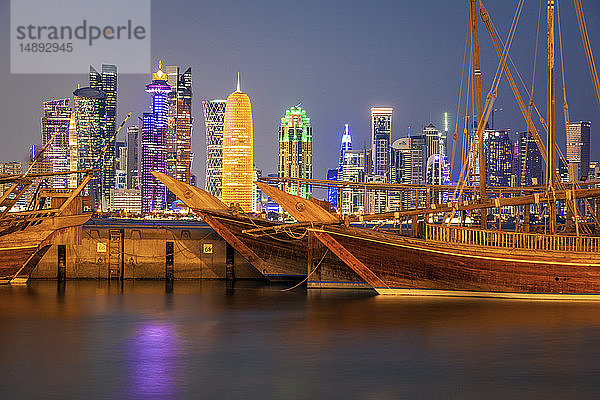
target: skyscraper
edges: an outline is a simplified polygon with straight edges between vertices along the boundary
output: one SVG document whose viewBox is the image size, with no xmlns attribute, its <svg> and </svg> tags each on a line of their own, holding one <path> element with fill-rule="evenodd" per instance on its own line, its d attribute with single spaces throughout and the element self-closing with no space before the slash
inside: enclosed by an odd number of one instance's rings
<svg viewBox="0 0 600 400">
<path fill-rule="evenodd" d="M 443 129 L 440 133 L 440 149 L 439 153 L 442 154 L 448 155 L 448 148 L 449 144 L 448 144 L 449 122 L 449 117 L 448 112 L 444 112 L 443 115 Z"/>
<path fill-rule="evenodd" d="M 306 112 L 299 104 L 287 110 L 281 120 L 279 131 L 279 157 L 278 176 L 281 178 L 291 178 L 312 179 L 312 129 L 309 117 L 306 116 Z M 312 189 L 311 184 L 290 182 L 279 183 L 279 189 L 291 194 L 306 198 L 312 193 Z"/>
<path fill-rule="evenodd" d="M 76 121 L 75 112 L 71 112 L 71 116 L 69 124 L 69 150 L 70 156 L 69 158 L 70 170 L 74 171 L 78 169 L 78 142 L 76 126 Z M 78 186 L 78 179 L 77 175 L 73 174 L 68 176 L 68 186 L 73 189 Z"/>
<path fill-rule="evenodd" d="M 169 95 L 168 118 L 167 149 L 167 174 L 178 180 L 189 184 L 191 172 L 191 159 L 192 113 L 192 72 L 190 67 L 184 72 L 180 74 L 179 66 L 166 66 L 167 84 L 171 87 L 171 91 Z"/>
<path fill-rule="evenodd" d="M 134 125 L 127 128 L 126 147 L 126 169 L 127 167 L 126 185 L 127 189 L 139 189 L 139 125 Z"/>
<path fill-rule="evenodd" d="M 222 200 L 226 205 L 237 204 L 246 212 L 252 212 L 252 191 L 253 145 L 253 125 L 250 98 L 240 89 L 240 82 L 238 73 L 237 89 L 227 99 L 225 111 L 223 135 L 223 167 L 222 190 Z"/>
<path fill-rule="evenodd" d="M 567 125 L 567 144 L 567 160 L 573 172 L 575 179 L 580 180 L 588 175 L 589 171 L 590 153 L 590 134 L 591 122 L 585 121 L 581 121 L 577 122 L 569 122 Z"/>
<path fill-rule="evenodd" d="M 46 163 L 47 172 L 63 172 L 70 171 L 70 153 L 69 130 L 71 118 L 71 109 L 69 106 L 69 98 L 45 101 L 43 104 L 43 113 L 41 119 L 41 130 L 42 146 L 46 146 L 52 140 L 44 155 Z M 51 181 L 53 188 L 69 188 L 69 177 L 66 175 L 53 176 Z"/>
<path fill-rule="evenodd" d="M 512 163 L 513 155 L 513 146 L 507 130 L 486 130 L 484 133 L 484 139 L 486 164 L 486 178 L 489 186 L 510 186 L 511 182 L 511 176 L 513 169 Z"/>
<path fill-rule="evenodd" d="M 154 171 L 166 173 L 166 140 L 168 128 L 168 96 L 172 89 L 167 83 L 167 74 L 161 70 L 161 62 L 159 68 L 153 75 L 151 83 L 146 86 L 146 92 L 152 94 L 152 112 L 143 114 L 141 121 L 140 154 L 140 167 L 142 202 L 142 212 L 148 212 L 159 210 L 164 210 L 166 205 L 166 187 L 150 173 Z"/>
<path fill-rule="evenodd" d="M 364 182 L 365 176 L 365 152 L 361 150 L 348 150 L 344 155 L 344 160 L 341 171 L 342 173 L 341 180 L 348 182 Z M 341 209 L 343 214 L 359 213 L 363 213 L 365 209 L 365 204 L 364 191 L 360 188 L 351 187 L 342 189 L 342 200 Z"/>
<path fill-rule="evenodd" d="M 206 163 L 205 190 L 221 200 L 222 194 L 223 151 L 223 132 L 226 100 L 213 99 L 215 100 L 206 100 L 202 102 L 204 114 L 206 130 Z"/>
<path fill-rule="evenodd" d="M 392 116 L 393 108 L 381 108 L 375 107 L 371 108 L 372 148 L 372 174 L 386 177 L 387 181 L 391 183 L 391 147 Z"/>
<path fill-rule="evenodd" d="M 533 133 L 525 131 L 526 132 L 517 132 L 517 138 L 516 142 L 517 152 L 515 171 L 517 178 L 516 186 L 529 186 L 535 184 L 544 184 L 544 163 L 542 155 L 533 136 Z"/>
<path fill-rule="evenodd" d="M 102 158 L 100 176 L 101 174 L 101 206 L 103 210 L 108 210 L 110 203 L 110 189 L 115 187 L 115 148 L 114 141 L 110 142 L 116 130 L 117 94 L 117 66 L 110 64 L 102 64 L 100 73 L 90 66 L 89 79 L 89 83 L 90 87 L 100 90 L 106 95 L 104 109 L 104 113 L 100 119 L 101 132 L 102 136 L 101 148 L 108 146 Z"/>
<path fill-rule="evenodd" d="M 425 127 L 423 131 L 423 135 L 425 139 L 424 168 L 426 172 L 426 165 L 428 160 L 431 155 L 436 154 L 440 154 L 442 147 L 441 140 L 441 136 L 436 126 L 431 123 Z"/>
<path fill-rule="evenodd" d="M 332 209 L 339 210 L 339 188 L 333 187 L 328 187 L 328 195 L 327 200 L 331 205 Z M 328 169 L 326 179 L 330 181 L 338 181 L 339 177 L 339 171 L 338 167 L 333 169 Z"/>
<path fill-rule="evenodd" d="M 327 175 L 327 180 L 342 180 L 342 169 L 345 158 L 345 152 L 352 150 L 352 139 L 348 122 L 344 126 L 344 130 L 342 133 L 340 149 L 340 155 L 337 168 L 328 170 Z M 334 210 L 341 210 L 341 204 L 340 189 L 336 187 L 328 187 L 328 200 Z"/>
<path fill-rule="evenodd" d="M 102 167 L 101 162 L 99 159 L 102 147 L 103 139 L 102 119 L 105 112 L 105 107 L 106 95 L 103 91 L 89 87 L 79 88 L 73 92 L 74 98 L 74 108 L 78 147 L 78 169 L 82 170 L 97 167 Z M 88 184 L 83 192 L 92 197 L 94 210 L 100 208 L 101 202 L 102 173 L 96 173 L 94 177 Z M 83 180 L 83 175 L 78 178 Z M 94 165 L 98 158 L 98 164 Z"/>
<path fill-rule="evenodd" d="M 340 155 L 338 167 L 341 170 L 342 165 L 344 161 L 344 155 L 346 151 L 352 150 L 352 139 L 351 134 L 349 128 L 349 124 L 346 123 L 344 127 L 344 131 L 342 135 L 340 150 Z"/>
<path fill-rule="evenodd" d="M 5 175 L 15 175 L 23 173 L 23 164 L 18 161 L 11 161 L 7 162 L 0 162 L 0 174 Z M 0 184 L 0 196 L 4 195 L 4 194 L 12 185 L 12 183 L 6 183 L 4 184 Z"/>
</svg>

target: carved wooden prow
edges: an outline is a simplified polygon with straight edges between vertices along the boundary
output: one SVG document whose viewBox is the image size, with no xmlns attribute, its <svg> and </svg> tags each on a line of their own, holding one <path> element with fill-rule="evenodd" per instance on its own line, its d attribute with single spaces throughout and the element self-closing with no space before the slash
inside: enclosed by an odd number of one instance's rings
<svg viewBox="0 0 600 400">
<path fill-rule="evenodd" d="M 339 221 L 338 217 L 329 212 L 314 202 L 294 195 L 289 194 L 262 182 L 254 182 L 257 186 L 295 219 L 300 222 L 315 222 L 334 223 Z"/>
<path fill-rule="evenodd" d="M 206 210 L 217 210 L 227 211 L 228 207 L 220 200 L 214 196 L 203 190 L 180 181 L 159 172 L 152 172 L 152 174 L 182 201 L 189 207 L 193 209 Z"/>
</svg>

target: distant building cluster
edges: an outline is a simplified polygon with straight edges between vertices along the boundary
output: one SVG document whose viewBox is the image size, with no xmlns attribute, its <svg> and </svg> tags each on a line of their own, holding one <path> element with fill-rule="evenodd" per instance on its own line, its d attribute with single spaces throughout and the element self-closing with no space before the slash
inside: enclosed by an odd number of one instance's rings
<svg viewBox="0 0 600 400">
<path fill-rule="evenodd" d="M 118 73 L 116 65 L 102 64 L 100 72 L 90 65 L 88 86 L 78 86 L 73 93 L 73 99 L 67 98 L 52 99 L 42 102 L 41 133 L 41 144 L 30 146 L 30 165 L 42 149 L 47 148 L 31 168 L 31 172 L 61 172 L 92 169 L 98 170 L 94 178 L 87 186 L 84 193 L 92 197 L 94 208 L 105 212 L 123 211 L 133 213 L 148 212 L 166 209 L 175 198 L 151 174 L 152 170 L 162 172 L 183 182 L 189 183 L 196 180 L 191 171 L 193 156 L 191 149 L 192 129 L 192 73 L 190 67 L 181 74 L 179 66 L 166 66 L 164 73 L 161 63 L 146 88 L 151 97 L 150 112 L 144 112 L 133 125 L 129 125 L 117 136 Z M 50 188 L 75 188 L 85 174 L 40 179 L 37 183 Z M 19 202 L 25 206 L 35 193 L 29 189 Z"/>
<path fill-rule="evenodd" d="M 90 66 L 87 86 L 77 85 L 71 97 L 49 99 L 42 102 L 40 143 L 30 146 L 28 169 L 32 172 L 62 172 L 93 169 L 99 170 L 83 192 L 92 197 L 94 208 L 106 212 L 148 213 L 173 208 L 177 200 L 151 173 L 156 170 L 188 184 L 196 185 L 196 178 L 192 173 L 193 154 L 191 144 L 194 121 L 192 115 L 192 69 L 159 63 L 158 68 L 145 88 L 149 107 L 117 135 L 118 75 L 116 65 L 103 64 L 99 70 Z M 444 112 L 439 130 L 431 121 L 419 132 L 410 132 L 402 137 L 394 137 L 393 122 L 394 110 L 390 107 L 373 107 L 370 111 L 370 144 L 355 148 L 349 123 L 343 125 L 339 150 L 334 152 L 337 164 L 325 173 L 328 181 L 373 184 L 365 186 L 340 184 L 328 189 L 327 198 L 333 209 L 343 214 L 378 213 L 425 206 L 425 199 L 407 191 L 382 190 L 380 185 L 395 184 L 428 185 L 451 185 L 452 138 L 448 138 L 450 117 Z M 230 206 L 249 212 L 281 212 L 280 208 L 252 184 L 264 174 L 254 163 L 253 119 L 250 98 L 242 91 L 238 73 L 237 88 L 225 99 L 206 99 L 201 102 L 205 121 L 206 157 L 204 189 Z M 487 185 L 497 187 L 538 185 L 545 182 L 544 158 L 531 131 L 509 134 L 508 130 L 485 129 L 483 137 Z M 284 110 L 278 126 L 277 173 L 266 176 L 281 178 L 275 186 L 291 194 L 306 198 L 312 196 L 313 160 L 313 127 L 307 110 L 299 103 Z M 566 162 L 559 163 L 557 172 L 564 183 L 600 178 L 600 164 L 590 161 L 590 122 L 568 122 L 566 129 Z M 30 204 L 38 187 L 65 189 L 77 187 L 85 173 L 38 178 L 17 203 L 24 208 Z M 24 166 L 17 162 L 0 163 L 0 174 L 21 174 Z M 480 172 L 476 153 L 468 155 L 473 165 L 469 181 L 475 183 Z M 449 193 L 438 189 L 431 200 L 441 204 L 447 201 Z M 37 157 L 44 148 L 43 156 Z"/>
</svg>

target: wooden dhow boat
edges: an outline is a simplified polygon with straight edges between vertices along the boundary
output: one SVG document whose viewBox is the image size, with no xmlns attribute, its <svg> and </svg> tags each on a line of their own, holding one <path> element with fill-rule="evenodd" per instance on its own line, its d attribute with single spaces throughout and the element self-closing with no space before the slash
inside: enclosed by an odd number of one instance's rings
<svg viewBox="0 0 600 400">
<path fill-rule="evenodd" d="M 271 282 L 306 280 L 308 288 L 371 288 L 368 284 L 357 274 L 323 246 L 310 246 L 311 250 L 309 255 L 308 235 L 301 233 L 297 235 L 294 231 L 298 226 L 269 220 L 245 213 L 234 207 L 228 207 L 216 197 L 201 189 L 187 184 L 159 172 L 153 172 L 154 176 L 209 225 L 231 246 L 249 262 L 261 274 Z M 320 217 L 333 221 L 338 218 L 319 207 Z"/>
<path fill-rule="evenodd" d="M 68 172 L 28 174 L 0 177 L 0 184 L 11 184 L 10 188 L 0 197 L 0 208 L 5 208 L 0 213 L 0 283 L 25 283 L 39 261 L 52 245 L 52 237 L 72 228 L 81 226 L 91 218 L 93 212 L 84 212 L 84 207 L 88 198 L 81 196 L 82 191 L 90 180 L 94 178 L 94 169 Z M 78 173 L 82 173 L 86 175 L 75 189 L 41 189 L 33 197 L 31 210 L 19 212 L 9 212 L 12 208 L 37 179 Z"/>
<path fill-rule="evenodd" d="M 341 218 L 336 221 L 318 217 L 317 205 L 302 198 L 288 194 L 264 183 L 258 183 L 259 187 L 298 221 L 303 221 L 305 231 L 325 246 L 381 294 L 491 297 L 562 300 L 600 300 L 600 236 L 582 235 L 578 228 L 575 234 L 557 232 L 557 203 L 564 202 L 573 210 L 567 218 L 578 224 L 576 200 L 600 197 L 600 188 L 566 188 L 558 178 L 556 164 L 554 72 L 554 0 L 547 2 L 547 39 L 548 116 L 546 120 L 547 146 L 543 144 L 515 84 L 508 66 L 508 52 L 523 1 L 519 1 L 509 36 L 503 49 L 481 0 L 469 0 L 471 25 L 473 105 L 476 110 L 471 155 L 477 153 L 479 171 L 486 171 L 483 133 L 495 99 L 501 72 L 506 76 L 528 126 L 546 163 L 548 181 L 546 187 L 526 195 L 517 193 L 514 197 L 488 197 L 485 173 L 478 173 L 479 184 L 477 196 L 466 199 L 461 195 L 474 157 L 470 156 L 462 168 L 458 185 L 446 204 L 433 204 L 428 197 L 424 207 L 378 214 Z M 487 227 L 487 209 L 510 206 L 524 207 L 547 205 L 548 221 L 545 233 L 492 230 Z M 477 18 L 477 8 L 499 56 L 499 67 L 484 107 L 482 103 Z M 351 226 L 350 221 L 397 219 L 411 218 L 414 237 Z M 451 226 L 452 215 L 475 210 L 480 212 L 480 227 Z M 580 1 L 575 3 L 585 48 L 589 49 Z M 600 107 L 600 87 L 593 62 L 588 52 L 588 61 Z M 439 224 L 430 223 L 434 216 L 441 216 Z M 568 121 L 568 108 L 565 101 L 565 120 Z"/>
<path fill-rule="evenodd" d="M 312 225 L 303 227 L 307 232 L 340 258 L 380 294 L 462 296 L 559 299 L 589 299 L 600 300 L 600 237 L 512 232 L 430 224 L 424 224 L 417 238 L 346 225 L 341 219 L 335 222 L 313 220 Z M 259 187 L 296 219 L 306 219 L 306 209 L 318 206 L 302 198 L 288 194 L 259 181 Z M 412 217 L 439 212 L 440 207 L 397 212 L 397 217 Z M 577 195 L 593 197 L 600 196 L 600 189 L 582 189 Z M 517 204 L 517 198 L 503 199 L 501 206 Z M 386 217 L 381 215 L 364 216 L 363 220 L 381 218 Z M 565 194 L 557 192 L 558 197 Z"/>
</svg>

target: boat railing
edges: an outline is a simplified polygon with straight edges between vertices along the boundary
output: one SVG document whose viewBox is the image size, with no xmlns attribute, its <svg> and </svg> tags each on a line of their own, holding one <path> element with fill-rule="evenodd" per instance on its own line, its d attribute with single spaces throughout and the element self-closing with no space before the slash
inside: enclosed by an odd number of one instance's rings
<svg viewBox="0 0 600 400">
<path fill-rule="evenodd" d="M 515 232 L 484 230 L 472 228 L 458 227 L 450 227 L 445 225 L 425 224 L 425 236 L 427 240 L 463 244 L 519 249 L 574 252 L 600 252 L 600 237 L 590 236 L 558 235 L 552 235 L 532 233 Z"/>
</svg>

